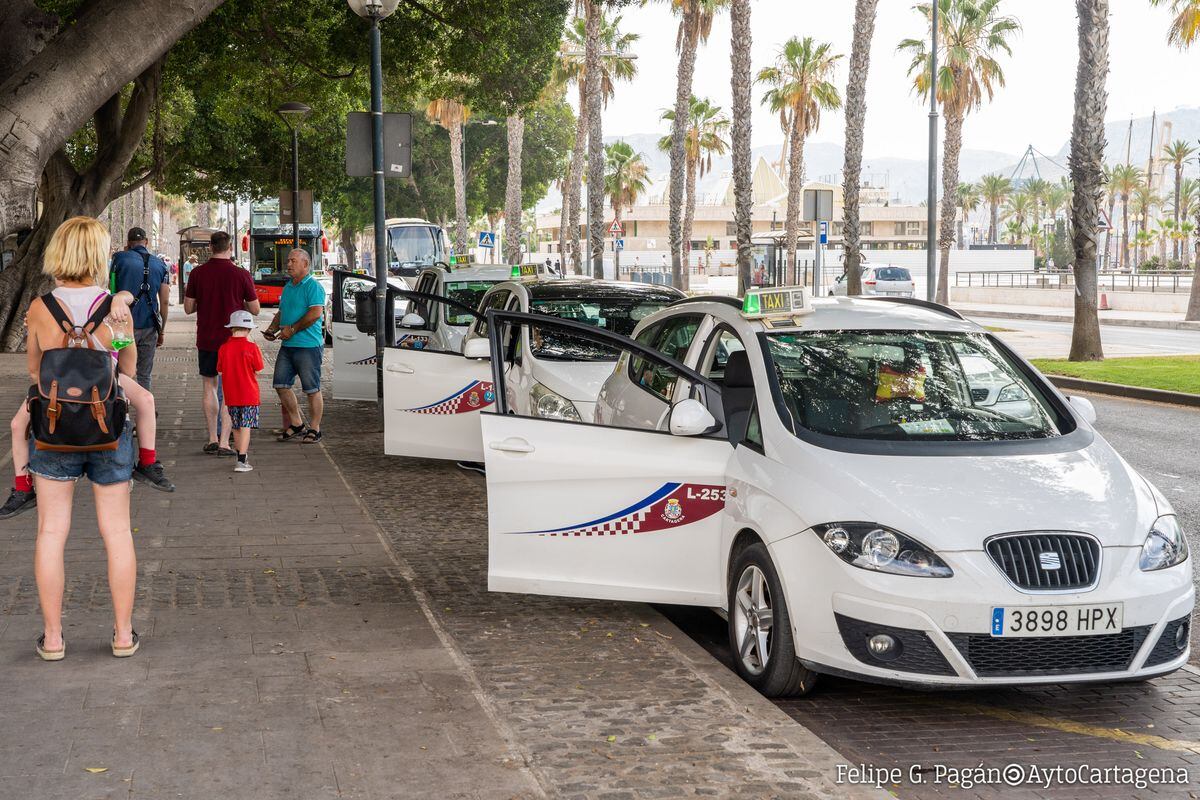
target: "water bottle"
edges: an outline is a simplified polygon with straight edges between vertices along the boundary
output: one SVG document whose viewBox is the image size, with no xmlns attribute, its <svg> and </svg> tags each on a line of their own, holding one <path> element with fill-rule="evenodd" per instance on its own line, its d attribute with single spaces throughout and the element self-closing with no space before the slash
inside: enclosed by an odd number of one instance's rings
<svg viewBox="0 0 1200 800">
<path fill-rule="evenodd" d="M 133 343 L 133 336 L 130 330 L 128 322 L 119 322 L 112 330 L 111 344 L 114 350 L 118 351 L 128 346 Z"/>
</svg>

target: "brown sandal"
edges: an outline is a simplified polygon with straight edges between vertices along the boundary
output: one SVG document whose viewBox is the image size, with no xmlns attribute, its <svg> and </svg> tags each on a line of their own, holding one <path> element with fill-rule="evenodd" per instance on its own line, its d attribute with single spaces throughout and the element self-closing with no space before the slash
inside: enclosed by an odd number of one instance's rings
<svg viewBox="0 0 1200 800">
<path fill-rule="evenodd" d="M 140 643 L 140 639 L 137 631 L 132 631 L 132 642 L 130 646 L 126 647 L 118 647 L 115 643 L 115 631 L 112 646 L 112 653 L 114 657 L 120 658 L 124 658 L 132 656 L 138 651 Z"/>
<path fill-rule="evenodd" d="M 55 650 L 47 650 L 44 648 L 45 636 L 43 633 L 36 641 L 36 653 L 41 660 L 51 662 L 63 660 L 65 658 L 66 646 L 64 637 L 62 648 Z"/>
</svg>

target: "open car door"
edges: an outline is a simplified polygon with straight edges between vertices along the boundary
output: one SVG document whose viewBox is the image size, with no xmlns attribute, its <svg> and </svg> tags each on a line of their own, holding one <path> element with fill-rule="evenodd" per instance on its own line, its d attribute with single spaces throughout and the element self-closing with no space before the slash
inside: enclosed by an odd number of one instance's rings
<svg viewBox="0 0 1200 800">
<path fill-rule="evenodd" d="M 334 399 L 375 401 L 377 397 L 376 372 L 376 344 L 374 335 L 359 330 L 356 321 L 356 295 L 361 292 L 374 292 L 375 280 L 369 276 L 334 269 L 333 273 L 331 338 L 333 342 L 333 373 L 332 390 Z"/>
<path fill-rule="evenodd" d="M 643 356 L 678 373 L 693 386 L 693 395 L 672 407 L 671 433 L 511 415 L 504 399 L 493 412 L 480 415 L 488 495 L 489 535 L 488 590 L 589 598 L 720 606 L 726 601 L 720 549 L 725 503 L 727 466 L 734 452 L 720 425 L 720 390 L 714 383 L 675 360 L 623 336 L 572 321 L 520 313 L 488 311 L 494 378 L 503 399 L 504 379 L 498 328 L 509 325 L 553 326 Z"/>
<path fill-rule="evenodd" d="M 479 419 L 481 411 L 494 405 L 496 397 L 491 375 L 490 361 L 486 358 L 468 358 L 461 353 L 401 346 L 405 336 L 421 336 L 417 320 L 406 317 L 408 328 L 402 327 L 398 334 L 398 345 L 384 350 L 384 451 L 390 455 L 473 461 L 483 461 Z M 483 319 L 475 310 L 444 297 L 418 292 L 401 292 L 397 295 L 410 299 L 414 313 L 433 306 L 435 314 L 437 304 L 447 304 L 478 319 Z"/>
</svg>

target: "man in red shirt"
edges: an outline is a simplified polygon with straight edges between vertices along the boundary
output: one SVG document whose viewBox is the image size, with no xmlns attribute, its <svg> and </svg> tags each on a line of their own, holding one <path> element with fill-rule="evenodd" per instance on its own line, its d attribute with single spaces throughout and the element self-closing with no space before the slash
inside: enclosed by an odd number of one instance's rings
<svg viewBox="0 0 1200 800">
<path fill-rule="evenodd" d="M 232 240 L 228 233 L 219 230 L 213 234 L 210 241 L 212 257 L 191 271 L 185 290 L 184 309 L 187 314 L 197 313 L 197 345 L 200 374 L 203 380 L 202 407 L 207 426 L 208 440 L 203 449 L 205 453 L 231 456 L 236 453 L 229 447 L 230 423 L 228 411 L 218 400 L 218 383 L 217 360 L 218 351 L 231 334 L 226 325 L 234 311 L 244 310 L 255 316 L 261 311 L 251 275 L 232 262 Z M 218 438 L 218 413 L 221 419 L 219 443 Z"/>
</svg>

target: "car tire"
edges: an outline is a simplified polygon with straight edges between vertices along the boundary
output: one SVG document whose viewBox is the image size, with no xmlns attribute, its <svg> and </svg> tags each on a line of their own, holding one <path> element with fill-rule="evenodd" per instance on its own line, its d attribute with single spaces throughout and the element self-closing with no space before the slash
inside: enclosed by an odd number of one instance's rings
<svg viewBox="0 0 1200 800">
<path fill-rule="evenodd" d="M 728 626 L 731 655 L 738 674 L 748 683 L 766 697 L 799 696 L 809 693 L 817 682 L 818 674 L 802 665 L 796 655 L 790 619 L 779 578 L 765 545 L 760 542 L 743 549 L 733 561 L 727 593 L 728 609 Z M 770 623 L 766 630 L 762 625 L 764 611 L 770 611 Z"/>
</svg>

